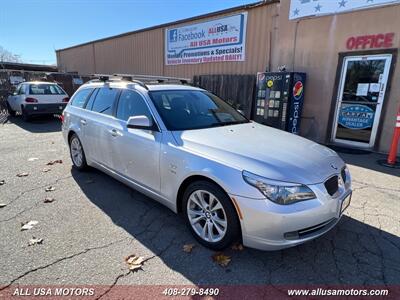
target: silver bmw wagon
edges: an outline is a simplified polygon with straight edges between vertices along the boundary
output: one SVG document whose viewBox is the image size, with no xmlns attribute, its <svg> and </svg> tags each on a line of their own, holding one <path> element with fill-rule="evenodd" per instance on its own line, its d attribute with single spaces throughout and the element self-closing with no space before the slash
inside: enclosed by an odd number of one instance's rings
<svg viewBox="0 0 400 300">
<path fill-rule="evenodd" d="M 276 250 L 301 244 L 324 234 L 336 225 L 350 202 L 352 190 L 349 171 L 342 159 L 332 150 L 304 138 L 250 121 L 239 112 L 215 95 L 205 90 L 187 85 L 161 80 L 147 82 L 125 77 L 100 77 L 82 86 L 75 92 L 63 113 L 62 132 L 69 149 L 74 167 L 79 170 L 85 170 L 90 166 L 102 171 L 163 204 L 175 212 L 181 214 L 194 237 L 205 246 L 217 250 L 225 248 L 234 242 L 241 242 L 246 246 L 263 250 Z"/>
</svg>

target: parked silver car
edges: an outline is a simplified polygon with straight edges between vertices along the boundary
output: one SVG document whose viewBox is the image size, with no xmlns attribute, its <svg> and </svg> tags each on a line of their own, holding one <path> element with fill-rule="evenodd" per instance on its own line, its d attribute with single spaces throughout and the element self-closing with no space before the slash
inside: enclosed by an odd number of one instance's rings
<svg viewBox="0 0 400 300">
<path fill-rule="evenodd" d="M 69 147 L 74 166 L 80 171 L 91 165 L 164 204 L 176 213 L 182 214 L 191 232 L 200 243 L 212 249 L 222 249 L 236 241 L 242 241 L 245 246 L 266 250 L 274 250 L 294 246 L 324 234 L 338 223 L 351 198 L 351 179 L 347 167 L 334 151 L 298 136 L 249 121 L 244 116 L 218 97 L 205 90 L 182 84 L 147 84 L 132 80 L 109 80 L 105 78 L 80 86 L 63 112 L 63 135 Z"/>
</svg>

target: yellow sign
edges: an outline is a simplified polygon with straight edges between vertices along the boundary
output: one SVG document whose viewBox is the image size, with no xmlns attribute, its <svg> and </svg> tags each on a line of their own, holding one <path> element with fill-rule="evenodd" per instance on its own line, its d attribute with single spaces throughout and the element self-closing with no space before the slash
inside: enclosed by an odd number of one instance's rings
<svg viewBox="0 0 400 300">
<path fill-rule="evenodd" d="M 270 88 L 273 86 L 273 81 L 272 80 L 268 80 L 267 83 L 267 87 Z"/>
</svg>

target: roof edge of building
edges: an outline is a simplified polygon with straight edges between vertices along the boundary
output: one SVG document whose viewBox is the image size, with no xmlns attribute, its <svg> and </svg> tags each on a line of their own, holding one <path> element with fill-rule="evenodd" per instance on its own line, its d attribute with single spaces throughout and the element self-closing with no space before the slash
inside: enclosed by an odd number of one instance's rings
<svg viewBox="0 0 400 300">
<path fill-rule="evenodd" d="M 261 6 L 276 3 L 281 1 L 279 0 L 264 0 L 255 2 L 234 7 L 225 9 L 196 16 L 188 18 L 161 24 L 140 29 L 132 31 L 99 39 L 75 45 L 60 49 L 56 49 L 55 51 L 58 52 L 96 43 L 133 34 L 156 29 L 169 26 L 178 24 L 192 21 L 227 13 L 245 9 L 249 9 Z"/>
</svg>

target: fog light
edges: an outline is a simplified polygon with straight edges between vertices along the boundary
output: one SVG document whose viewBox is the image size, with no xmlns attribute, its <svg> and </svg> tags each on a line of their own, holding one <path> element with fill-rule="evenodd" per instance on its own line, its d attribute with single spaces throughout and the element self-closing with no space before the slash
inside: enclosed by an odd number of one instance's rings
<svg viewBox="0 0 400 300">
<path fill-rule="evenodd" d="M 295 232 L 288 232 L 284 234 L 285 239 L 292 240 L 299 239 L 299 235 L 297 231 L 293 231 Z"/>
</svg>

